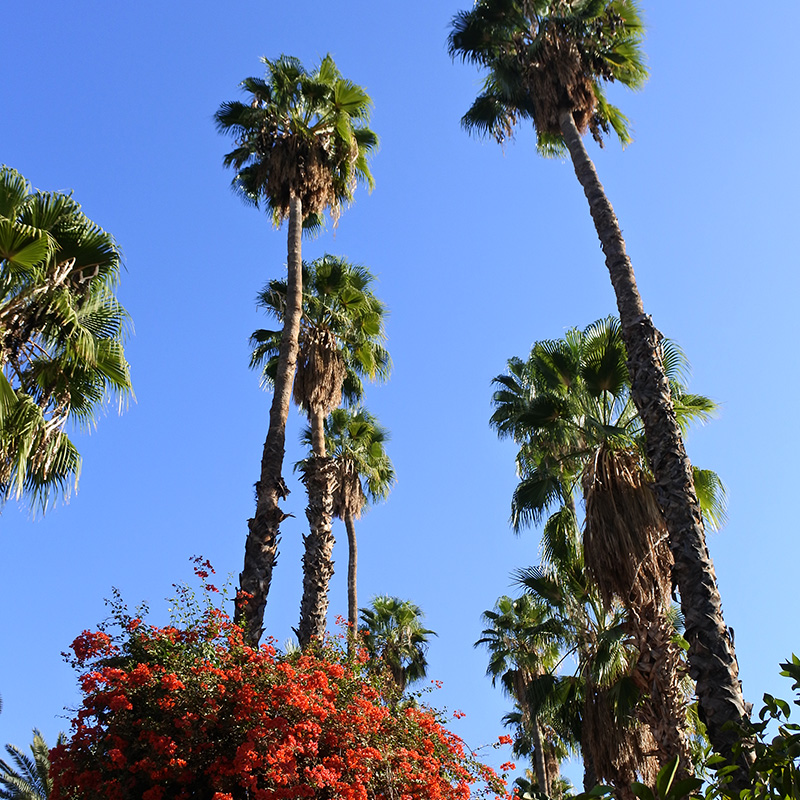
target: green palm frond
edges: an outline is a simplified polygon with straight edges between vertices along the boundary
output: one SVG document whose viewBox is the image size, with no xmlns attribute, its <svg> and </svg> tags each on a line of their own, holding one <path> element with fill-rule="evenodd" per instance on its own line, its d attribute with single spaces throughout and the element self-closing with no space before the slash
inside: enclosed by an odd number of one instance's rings
<svg viewBox="0 0 800 800">
<path fill-rule="evenodd" d="M 249 102 L 231 101 L 221 104 L 214 117 L 218 131 L 232 136 L 237 144 L 223 159 L 223 164 L 236 170 L 231 186 L 244 201 L 257 207 L 263 206 L 278 226 L 288 215 L 289 198 L 294 195 L 302 201 L 305 228 L 313 232 L 320 226 L 326 209 L 336 221 L 343 207 L 352 201 L 355 187 L 361 183 L 371 189 L 374 183 L 368 160 L 378 147 L 378 137 L 368 127 L 372 104 L 364 89 L 341 75 L 330 55 L 325 56 L 315 70 L 307 72 L 297 58 L 282 55 L 273 60 L 261 58 L 267 72 L 264 78 L 249 77 L 240 86 L 249 96 Z"/>
<path fill-rule="evenodd" d="M 14 745 L 7 744 L 5 749 L 12 763 L 0 759 L 0 800 L 47 800 L 53 787 L 50 771 L 49 748 L 38 730 L 33 730 L 33 741 L 30 746 L 31 756 L 27 755 Z M 67 739 L 61 732 L 57 740 L 57 745 L 63 744 Z"/>
<path fill-rule="evenodd" d="M 298 387 L 304 387 L 304 365 L 310 357 L 312 343 L 324 335 L 334 348 L 344 367 L 342 382 L 331 388 L 330 398 L 342 394 L 346 402 L 352 405 L 359 403 L 363 394 L 363 378 L 385 382 L 391 372 L 391 358 L 384 345 L 387 309 L 371 289 L 376 279 L 366 267 L 352 263 L 343 258 L 327 254 L 313 262 L 303 262 L 303 315 L 301 323 L 300 348 L 295 396 L 302 407 L 310 410 L 315 403 L 309 395 L 298 394 Z M 270 385 L 275 373 L 281 337 L 280 331 L 258 330 L 251 337 L 251 367 L 261 369 L 262 384 Z M 281 323 L 285 312 L 287 285 L 284 280 L 271 280 L 258 296 L 258 305 Z"/>
<path fill-rule="evenodd" d="M 100 410 L 112 399 L 118 399 L 121 408 L 132 395 L 130 374 L 123 347 L 131 326 L 129 317 L 113 293 L 121 272 L 122 254 L 113 238 L 86 217 L 70 194 L 35 191 L 17 172 L 2 166 L 0 177 L 0 325 L 0 492 L 3 498 L 26 498 L 34 509 L 44 510 L 55 497 L 66 494 L 76 485 L 81 462 L 76 449 L 62 429 L 69 420 L 84 429 L 94 425 Z"/>
<path fill-rule="evenodd" d="M 472 63 L 486 70 L 483 89 L 461 122 L 469 130 L 483 136 L 491 136 L 501 143 L 511 137 L 518 121 L 530 120 L 536 129 L 539 150 L 543 155 L 562 156 L 565 148 L 557 117 L 562 109 L 571 111 L 580 130 L 589 129 L 597 140 L 612 129 L 623 144 L 630 142 L 629 122 L 617 108 L 608 103 L 604 91 L 605 84 L 616 82 L 632 89 L 639 89 L 647 79 L 647 70 L 641 48 L 644 30 L 638 9 L 633 0 L 596 0 L 567 4 L 551 0 L 524 3 L 517 0 L 476 0 L 471 10 L 458 12 L 452 19 L 448 47 L 451 57 Z"/>
</svg>

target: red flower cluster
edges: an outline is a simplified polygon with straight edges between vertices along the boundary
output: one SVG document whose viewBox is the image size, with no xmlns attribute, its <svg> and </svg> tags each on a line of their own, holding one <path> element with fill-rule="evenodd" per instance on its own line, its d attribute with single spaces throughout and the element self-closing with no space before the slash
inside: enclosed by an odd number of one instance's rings
<svg viewBox="0 0 800 800">
<path fill-rule="evenodd" d="M 474 788 L 481 794 L 504 793 L 504 785 L 491 770 L 466 756 L 460 739 L 443 728 L 432 711 L 393 701 L 391 692 L 364 668 L 362 657 L 349 659 L 330 642 L 313 654 L 280 655 L 268 644 L 256 650 L 244 644 L 240 630 L 218 609 L 208 609 L 200 622 L 189 630 L 153 627 L 126 617 L 114 642 L 107 634 L 85 632 L 72 644 L 84 699 L 73 724 L 71 740 L 51 750 L 52 800 L 186 800 L 190 798 L 275 800 L 320 797 L 348 800 L 428 800 L 469 798 Z"/>
</svg>

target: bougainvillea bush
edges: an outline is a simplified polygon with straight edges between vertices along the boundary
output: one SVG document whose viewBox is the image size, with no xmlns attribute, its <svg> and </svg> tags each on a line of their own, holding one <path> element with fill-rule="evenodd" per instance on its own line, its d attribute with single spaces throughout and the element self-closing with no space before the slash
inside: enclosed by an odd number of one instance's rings
<svg viewBox="0 0 800 800">
<path fill-rule="evenodd" d="M 505 788 L 492 771 L 466 755 L 461 739 L 444 729 L 433 711 L 397 699 L 389 683 L 369 669 L 364 654 L 347 657 L 336 641 L 328 641 L 312 652 L 281 654 L 269 643 L 255 650 L 244 643 L 241 631 L 214 603 L 207 603 L 190 625 L 152 627 L 115 605 L 113 628 L 83 633 L 71 645 L 83 695 L 69 740 L 51 751 L 54 782 L 51 800 L 133 800 L 325 798 L 407 800 L 463 799 L 476 794 L 502 794 Z M 201 564 L 197 574 L 206 579 L 209 566 Z M 204 589 L 217 592 L 206 580 Z"/>
</svg>

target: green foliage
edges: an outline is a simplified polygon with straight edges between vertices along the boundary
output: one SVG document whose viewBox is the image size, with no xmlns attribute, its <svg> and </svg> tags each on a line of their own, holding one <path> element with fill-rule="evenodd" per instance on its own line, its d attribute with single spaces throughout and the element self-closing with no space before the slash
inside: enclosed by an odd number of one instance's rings
<svg viewBox="0 0 800 800">
<path fill-rule="evenodd" d="M 482 92 L 461 120 L 465 128 L 482 136 L 491 136 L 501 143 L 511 137 L 518 122 L 529 119 L 537 132 L 539 152 L 545 156 L 564 154 L 564 145 L 558 119 L 560 110 L 570 110 L 580 131 L 589 129 L 597 140 L 612 130 L 624 145 L 631 140 L 627 118 L 607 100 L 603 85 L 616 81 L 632 89 L 640 88 L 648 77 L 641 46 L 644 30 L 636 3 L 631 0 L 596 0 L 574 4 L 565 0 L 477 0 L 471 10 L 458 12 L 453 19 L 449 39 L 449 54 L 486 69 Z"/>
<path fill-rule="evenodd" d="M 422 625 L 423 614 L 420 608 L 411 602 L 388 596 L 380 596 L 373 599 L 371 607 L 360 609 L 362 625 L 359 629 L 363 637 L 363 643 L 374 664 L 382 663 L 390 673 L 399 693 L 403 693 L 407 685 L 423 678 L 427 671 L 426 655 L 429 637 L 438 635 Z"/>
<path fill-rule="evenodd" d="M 249 95 L 248 102 L 234 101 L 223 103 L 215 115 L 218 131 L 232 135 L 237 146 L 224 157 L 224 164 L 236 171 L 231 185 L 242 199 L 258 207 L 263 202 L 277 226 L 288 216 L 289 198 L 294 195 L 302 200 L 305 227 L 319 229 L 326 208 L 336 219 L 343 205 L 352 201 L 355 186 L 361 181 L 372 189 L 373 181 L 367 158 L 377 149 L 378 137 L 367 127 L 372 103 L 365 91 L 341 75 L 330 55 L 325 56 L 315 70 L 307 72 L 297 58 L 281 55 L 275 60 L 261 59 L 266 68 L 265 78 L 247 77 L 240 85 Z"/>
<path fill-rule="evenodd" d="M 131 395 L 130 374 L 123 347 L 130 319 L 114 294 L 121 266 L 121 254 L 113 238 L 86 217 L 71 195 L 33 190 L 26 180 L 12 168 L 0 167 L 0 500 L 26 498 L 33 508 L 44 510 L 55 495 L 67 495 L 79 476 L 81 456 L 63 429 L 69 420 L 80 428 L 89 429 L 111 395 L 123 400 Z"/>
<path fill-rule="evenodd" d="M 738 800 L 793 800 L 800 797 L 800 724 L 789 721 L 792 709 L 788 702 L 765 693 L 757 722 L 753 722 L 739 732 L 738 742 L 734 749 L 735 755 L 743 750 L 749 751 L 754 759 L 750 773 L 750 787 L 740 793 Z M 716 779 L 706 792 L 706 798 L 732 798 L 736 796 L 727 788 L 731 773 L 737 768 L 726 765 L 720 757 L 712 757 L 708 768 L 716 770 Z M 800 658 L 793 653 L 791 660 L 781 664 L 781 675 L 792 680 L 792 689 L 797 695 L 791 705 L 800 706 Z"/>
<path fill-rule="evenodd" d="M 52 779 L 50 772 L 49 748 L 38 729 L 33 730 L 33 741 L 30 746 L 31 756 L 27 755 L 14 745 L 6 744 L 6 750 L 13 764 L 0 759 L 0 800 L 48 800 L 52 786 Z M 59 733 L 57 744 L 61 746 L 66 740 L 64 734 Z"/>
</svg>

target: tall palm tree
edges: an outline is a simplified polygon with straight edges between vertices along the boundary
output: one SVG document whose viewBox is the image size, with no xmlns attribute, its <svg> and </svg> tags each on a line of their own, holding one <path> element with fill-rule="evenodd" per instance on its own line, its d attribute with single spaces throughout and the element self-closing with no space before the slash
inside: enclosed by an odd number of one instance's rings
<svg viewBox="0 0 800 800">
<path fill-rule="evenodd" d="M 512 500 L 512 519 L 516 527 L 539 519 L 549 507 L 582 499 L 585 506 L 584 554 L 588 573 L 596 584 L 608 610 L 618 600 L 628 611 L 627 629 L 640 654 L 634 675 L 647 699 L 638 711 L 640 719 L 649 723 L 663 764 L 680 754 L 683 764 L 689 765 L 685 694 L 682 688 L 683 661 L 671 618 L 671 554 L 667 544 L 663 517 L 650 488 L 650 477 L 644 453 L 642 422 L 631 400 L 624 349 L 617 321 L 610 318 L 590 325 L 585 331 L 570 330 L 563 340 L 536 343 L 527 362 L 511 359 L 507 375 L 496 378 L 495 413 L 491 421 L 501 435 L 511 436 L 521 444 L 517 463 L 522 478 Z M 691 419 L 706 418 L 715 406 L 706 398 L 688 393 L 679 379 L 687 364 L 681 352 L 671 342 L 664 342 L 665 361 L 679 419 L 684 428 Z M 713 472 L 698 472 L 698 483 L 712 499 L 719 481 Z"/>
<path fill-rule="evenodd" d="M 388 431 L 379 424 L 376 417 L 363 407 L 352 409 L 344 408 L 334 409 L 325 421 L 324 429 L 326 450 L 336 466 L 336 485 L 333 514 L 344 522 L 348 536 L 348 623 L 350 633 L 355 634 L 358 623 L 357 568 L 358 553 L 355 523 L 369 503 L 375 503 L 386 499 L 396 479 L 393 465 L 384 448 L 389 436 Z M 303 433 L 302 440 L 305 445 L 311 446 L 311 430 L 307 428 Z"/>
<path fill-rule="evenodd" d="M 478 0 L 472 9 L 455 15 L 449 39 L 450 53 L 488 70 L 483 91 L 463 118 L 464 125 L 475 133 L 493 135 L 499 142 L 509 137 L 520 120 L 532 121 L 542 152 L 568 152 L 587 199 L 616 296 L 631 378 L 631 394 L 646 431 L 647 455 L 655 480 L 655 492 L 665 520 L 686 627 L 691 675 L 697 682 L 698 698 L 714 749 L 732 759 L 733 727 L 747 718 L 733 644 L 724 623 L 714 569 L 706 546 L 702 514 L 670 393 L 661 350 L 661 336 L 644 310 L 619 224 L 581 137 L 588 131 L 598 140 L 612 128 L 623 143 L 630 140 L 625 117 L 605 99 L 603 84 L 617 82 L 634 89 L 643 85 L 647 75 L 641 50 L 643 28 L 635 0 Z"/>
<path fill-rule="evenodd" d="M 422 623 L 424 615 L 419 607 L 411 602 L 388 596 L 379 596 L 374 598 L 370 607 L 360 609 L 362 624 L 360 628 L 366 648 L 376 666 L 379 661 L 389 671 L 399 694 L 403 693 L 408 685 L 425 677 L 427 670 L 428 637 L 437 635 L 434 631 L 425 628 Z"/>
<path fill-rule="evenodd" d="M 122 401 L 132 393 L 128 363 L 123 352 L 128 316 L 113 294 L 121 268 L 121 254 L 113 238 L 86 217 L 70 194 L 35 191 L 19 172 L 4 166 L 0 170 L 0 500 L 25 497 L 34 506 L 44 510 L 55 495 L 67 494 L 80 475 L 80 455 L 64 430 L 68 420 L 86 429 L 94 425 L 98 412 L 113 394 Z"/>
<path fill-rule="evenodd" d="M 389 375 L 391 360 L 383 344 L 386 308 L 371 290 L 374 277 L 364 266 L 354 265 L 342 258 L 326 255 L 314 262 L 303 264 L 303 305 L 297 373 L 294 389 L 294 401 L 307 412 L 310 425 L 311 456 L 303 461 L 301 468 L 309 499 L 307 513 L 311 533 L 305 539 L 303 594 L 298 635 L 301 647 L 324 634 L 328 602 L 328 586 L 333 573 L 332 551 L 334 543 L 332 528 L 338 471 L 335 461 L 326 451 L 325 418 L 345 399 L 352 402 L 359 399 L 363 392 L 362 377 L 384 380 Z M 268 383 L 275 380 L 280 350 L 279 331 L 259 330 L 252 335 L 253 353 L 251 365 L 261 367 Z M 280 281 L 271 281 L 259 297 L 260 306 L 281 321 L 286 309 L 287 285 Z"/>
<path fill-rule="evenodd" d="M 50 773 L 49 749 L 40 732 L 34 728 L 33 741 L 30 747 L 31 756 L 25 755 L 17 746 L 6 744 L 6 750 L 13 763 L 12 765 L 0 759 L 0 800 L 48 800 L 52 787 L 52 780 Z M 56 745 L 66 743 L 66 736 L 60 732 Z"/>
<path fill-rule="evenodd" d="M 235 169 L 233 187 L 247 203 L 265 206 L 277 227 L 288 218 L 288 275 L 286 301 L 269 426 L 263 450 L 254 517 L 249 520 L 243 571 L 240 575 L 241 602 L 237 605 L 237 619 L 246 624 L 248 639 L 255 645 L 263 632 L 263 617 L 277 553 L 280 521 L 285 517 L 278 504 L 289 493 L 282 476 L 286 429 L 299 346 L 302 294 L 301 241 L 302 227 L 318 225 L 326 209 L 336 220 L 345 204 L 351 202 L 357 182 L 374 185 L 367 159 L 377 146 L 377 136 L 368 128 L 371 100 L 363 89 L 342 77 L 330 56 L 326 56 L 315 70 L 308 73 L 296 58 L 281 56 L 275 60 L 261 59 L 266 67 L 266 78 L 249 77 L 240 84 L 249 96 L 248 102 L 224 102 L 214 116 L 219 131 L 233 136 L 237 146 L 224 157 L 224 164 Z"/>
<path fill-rule="evenodd" d="M 499 598 L 493 611 L 484 611 L 483 620 L 487 626 L 475 646 L 486 645 L 490 656 L 487 672 L 494 686 L 498 680 L 520 709 L 520 727 L 531 743 L 534 767 L 539 790 L 549 797 L 559 776 L 559 761 L 551 757 L 555 752 L 555 743 L 546 739 L 540 718 L 531 713 L 528 698 L 528 690 L 533 679 L 553 669 L 557 665 L 559 651 L 550 627 L 544 624 L 548 619 L 548 609 L 546 604 L 536 602 L 529 593 L 515 600 L 505 595 Z"/>
</svg>

